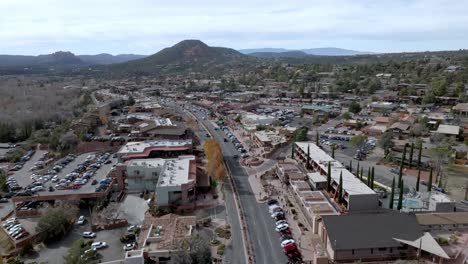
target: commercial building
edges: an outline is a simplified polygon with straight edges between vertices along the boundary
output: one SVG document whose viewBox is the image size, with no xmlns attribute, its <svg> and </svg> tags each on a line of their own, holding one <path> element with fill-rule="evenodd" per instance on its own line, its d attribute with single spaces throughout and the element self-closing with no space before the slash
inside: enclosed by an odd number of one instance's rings
<svg viewBox="0 0 468 264">
<path fill-rule="evenodd" d="M 183 139 L 187 134 L 187 130 L 185 126 L 179 123 L 172 122 L 169 118 L 157 118 L 155 119 L 142 121 L 137 123 L 133 124 L 130 135 L 133 137 L 143 138 L 160 139 Z"/>
<path fill-rule="evenodd" d="M 120 161 L 124 161 L 132 159 L 153 158 L 175 157 L 186 154 L 192 154 L 192 139 L 186 140 L 158 140 L 154 141 L 134 142 L 129 142 L 120 149 L 117 153 Z"/>
<path fill-rule="evenodd" d="M 282 135 L 277 131 L 257 131 L 252 134 L 252 138 L 254 142 L 257 146 L 263 150 L 264 156 L 268 157 L 271 152 L 284 145 L 287 141 L 286 136 Z"/>
<path fill-rule="evenodd" d="M 196 190 L 196 165 L 195 156 L 189 155 L 171 159 L 140 159 L 130 160 L 127 164 L 127 187 L 129 191 L 140 191 L 147 190 L 156 192 L 156 202 L 158 206 L 183 205 L 190 203 L 195 198 Z"/>
<path fill-rule="evenodd" d="M 331 195 L 335 195 L 337 193 L 340 176 L 342 176 L 343 188 L 343 202 L 348 211 L 358 211 L 373 210 L 378 208 L 378 194 L 365 184 L 358 178 L 345 168 L 345 166 L 338 161 L 334 159 L 319 147 L 313 143 L 305 142 L 296 142 L 294 149 L 295 153 L 294 157 L 308 169 L 317 172 L 326 177 L 329 163 L 331 166 L 331 187 L 332 185 Z"/>
<path fill-rule="evenodd" d="M 391 211 L 341 215 L 337 216 L 322 216 L 323 224 L 320 225 L 319 234 L 325 247 L 330 259 L 335 262 L 372 261 L 380 261 L 398 259 L 414 259 L 418 254 L 418 248 L 425 254 L 435 258 L 449 259 L 448 256 L 429 233 L 424 233 L 419 224 L 414 214 L 400 213 Z"/>
</svg>

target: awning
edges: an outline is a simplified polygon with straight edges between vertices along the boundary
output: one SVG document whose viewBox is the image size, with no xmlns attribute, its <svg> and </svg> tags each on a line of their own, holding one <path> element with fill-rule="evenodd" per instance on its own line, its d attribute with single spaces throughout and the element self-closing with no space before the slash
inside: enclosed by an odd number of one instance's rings
<svg viewBox="0 0 468 264">
<path fill-rule="evenodd" d="M 417 239 L 414 241 L 405 240 L 401 239 L 393 238 L 397 241 L 401 243 L 409 245 L 415 248 L 419 249 L 419 248 L 424 251 L 438 256 L 447 259 L 451 259 L 443 249 L 432 236 L 430 233 L 426 232 L 422 237 Z"/>
</svg>

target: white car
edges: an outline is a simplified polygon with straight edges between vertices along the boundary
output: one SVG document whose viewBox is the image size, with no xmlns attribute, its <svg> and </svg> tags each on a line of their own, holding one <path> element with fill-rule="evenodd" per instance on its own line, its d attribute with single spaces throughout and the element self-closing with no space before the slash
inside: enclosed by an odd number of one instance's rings
<svg viewBox="0 0 468 264">
<path fill-rule="evenodd" d="M 95 242 L 91 244 L 91 248 L 98 250 L 96 249 L 102 249 L 107 247 L 108 246 L 106 242 Z"/>
<path fill-rule="evenodd" d="M 272 214 L 276 208 L 280 208 L 282 207 L 277 204 L 274 204 L 269 206 L 269 210 L 270 214 Z"/>
<path fill-rule="evenodd" d="M 82 235 L 84 238 L 95 238 L 96 236 L 96 234 L 92 232 L 86 231 L 87 232 L 83 232 Z"/>
<path fill-rule="evenodd" d="M 271 214 L 271 218 L 275 218 L 279 215 L 284 215 L 284 212 L 280 211 L 282 212 L 275 212 Z"/>
<path fill-rule="evenodd" d="M 281 245 L 283 248 L 287 246 L 295 243 L 296 242 L 292 239 L 288 239 L 283 241 L 282 240 Z"/>
<path fill-rule="evenodd" d="M 276 225 L 275 229 L 278 233 L 279 232 L 289 229 L 289 225 L 287 224 L 281 224 L 277 226 Z"/>
<path fill-rule="evenodd" d="M 285 220 L 281 220 L 277 221 L 275 225 L 277 226 L 281 224 L 287 224 L 289 223 Z"/>
<path fill-rule="evenodd" d="M 131 243 L 127 244 L 123 247 L 124 251 L 129 251 L 134 249 L 135 247 L 135 243 Z"/>
<path fill-rule="evenodd" d="M 84 216 L 80 216 L 77 222 L 77 224 L 82 225 L 85 223 L 85 217 Z"/>
</svg>

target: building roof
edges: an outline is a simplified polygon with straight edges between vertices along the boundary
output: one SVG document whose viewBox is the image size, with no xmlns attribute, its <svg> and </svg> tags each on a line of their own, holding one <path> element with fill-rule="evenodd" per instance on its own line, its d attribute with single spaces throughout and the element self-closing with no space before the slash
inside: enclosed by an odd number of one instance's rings
<svg viewBox="0 0 468 264">
<path fill-rule="evenodd" d="M 129 142 L 121 148 L 118 152 L 119 154 L 123 154 L 142 153 L 148 148 L 173 148 L 191 146 L 193 141 L 189 140 L 159 140 L 157 141 L 134 142 Z"/>
<path fill-rule="evenodd" d="M 332 112 L 332 108 L 329 106 L 325 106 L 314 104 L 307 104 L 302 106 L 302 110 L 308 110 L 319 111 L 328 113 Z"/>
<path fill-rule="evenodd" d="M 281 135 L 276 131 L 256 131 L 254 134 L 259 140 L 266 143 L 267 142 L 272 143 L 270 144 L 275 145 L 287 142 L 287 140 L 285 136 Z"/>
<path fill-rule="evenodd" d="M 453 107 L 453 110 L 465 112 L 468 112 L 468 103 L 459 103 Z"/>
<path fill-rule="evenodd" d="M 445 125 L 441 124 L 436 131 L 434 131 L 435 133 L 451 135 L 459 135 L 460 131 L 460 127 L 459 126 L 449 125 Z"/>
<path fill-rule="evenodd" d="M 323 216 L 323 222 L 326 229 L 333 249 L 336 250 L 344 250 L 389 247 L 397 247 L 402 244 L 394 239 L 415 240 L 423 236 L 423 231 L 418 223 L 414 214 L 401 213 L 395 212 L 377 212 L 375 213 L 353 214 L 334 216 Z"/>
<path fill-rule="evenodd" d="M 401 243 L 409 245 L 415 248 L 419 248 L 422 250 L 446 259 L 451 259 L 443 249 L 432 236 L 430 233 L 424 233 L 424 235 L 416 240 L 412 240 L 396 239 L 395 240 Z"/>
<path fill-rule="evenodd" d="M 397 122 L 393 123 L 390 127 L 390 129 L 397 129 L 403 131 L 405 131 L 409 129 L 410 125 L 409 124 L 399 123 L 401 122 Z"/>
<path fill-rule="evenodd" d="M 132 160 L 127 163 L 127 166 L 131 171 L 133 167 L 139 166 L 144 167 L 152 173 L 155 172 L 158 176 L 158 181 L 157 186 L 163 187 L 166 186 L 179 186 L 193 181 L 196 179 L 191 178 L 191 172 L 194 168 L 190 168 L 191 161 L 195 161 L 195 156 L 191 155 L 185 156 L 180 156 L 174 159 L 163 159 L 159 158 L 153 159 L 138 159 Z"/>
<path fill-rule="evenodd" d="M 430 213 L 416 214 L 417 221 L 418 221 L 420 225 L 443 225 L 464 224 L 468 224 L 468 212 L 453 212 L 448 213 Z"/>
<path fill-rule="evenodd" d="M 318 163 L 322 170 L 326 172 L 328 169 L 328 163 L 331 162 L 331 177 L 335 182 L 339 182 L 340 175 L 342 174 L 343 184 L 343 189 L 346 193 L 350 195 L 357 194 L 375 194 L 375 192 L 365 184 L 358 178 L 352 173 L 346 169 L 344 165 L 330 156 L 319 147 L 313 143 L 307 142 L 296 142 L 295 144 L 305 153 L 307 153 L 307 148 L 310 147 L 310 155 L 311 159 Z"/>
<path fill-rule="evenodd" d="M 375 118 L 375 121 L 378 123 L 389 123 L 390 120 L 389 117 L 381 116 L 379 116 Z"/>
</svg>

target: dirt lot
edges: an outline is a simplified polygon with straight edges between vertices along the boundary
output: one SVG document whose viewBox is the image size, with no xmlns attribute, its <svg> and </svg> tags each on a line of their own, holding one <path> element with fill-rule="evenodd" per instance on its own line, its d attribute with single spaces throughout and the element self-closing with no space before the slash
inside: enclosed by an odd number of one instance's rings
<svg viewBox="0 0 468 264">
<path fill-rule="evenodd" d="M 445 187 L 448 192 L 449 192 L 451 197 L 457 200 L 461 200 L 465 199 L 465 190 L 468 179 L 468 169 L 467 167 L 452 165 L 447 168 L 445 173 L 448 177 L 448 181 L 445 183 Z"/>
</svg>

